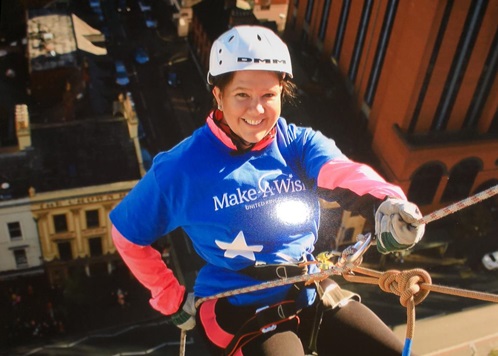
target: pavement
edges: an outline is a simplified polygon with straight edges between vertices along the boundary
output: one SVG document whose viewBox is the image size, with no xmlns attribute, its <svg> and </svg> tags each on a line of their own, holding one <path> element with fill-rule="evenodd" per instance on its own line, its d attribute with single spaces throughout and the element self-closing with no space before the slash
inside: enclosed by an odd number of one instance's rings
<svg viewBox="0 0 498 356">
<path fill-rule="evenodd" d="M 455 356 L 498 355 L 498 304 L 491 304 L 472 308 L 452 314 L 423 319 L 416 322 L 415 327 L 415 332 L 412 346 L 413 352 L 420 355 L 433 356 Z M 407 325 L 400 325 L 393 329 L 395 333 L 400 339 L 405 340 Z"/>
</svg>

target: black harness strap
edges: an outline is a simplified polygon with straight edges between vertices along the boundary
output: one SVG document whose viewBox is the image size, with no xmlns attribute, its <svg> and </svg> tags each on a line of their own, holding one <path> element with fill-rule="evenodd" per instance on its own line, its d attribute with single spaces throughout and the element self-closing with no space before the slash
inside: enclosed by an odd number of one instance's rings
<svg viewBox="0 0 498 356">
<path fill-rule="evenodd" d="M 305 265 L 304 267 L 296 265 L 290 264 L 276 264 L 272 265 L 250 266 L 238 271 L 238 272 L 249 276 L 255 279 L 266 281 L 270 281 L 276 279 L 283 279 L 303 275 L 307 273 L 307 268 Z"/>
<path fill-rule="evenodd" d="M 237 350 L 258 336 L 275 330 L 279 327 L 287 323 L 292 322 L 296 325 L 292 326 L 296 328 L 299 321 L 296 315 L 297 312 L 294 301 L 283 301 L 283 302 L 267 307 L 262 308 L 256 311 L 255 315 L 245 322 L 234 336 L 230 343 L 225 349 L 223 355 L 226 356 L 231 356 Z"/>
<path fill-rule="evenodd" d="M 295 304 L 295 300 L 304 286 L 304 282 L 293 284 L 287 295 L 288 300 L 256 310 L 255 314 L 250 318 L 238 329 L 230 343 L 225 349 L 223 353 L 224 356 L 231 356 L 237 350 L 258 336 L 275 330 L 283 327 L 292 328 L 296 331 L 299 320 Z M 277 279 L 283 279 L 303 275 L 307 273 L 307 268 L 292 264 L 277 264 L 273 265 L 250 266 L 238 271 L 240 273 L 261 281 L 269 281 Z"/>
</svg>

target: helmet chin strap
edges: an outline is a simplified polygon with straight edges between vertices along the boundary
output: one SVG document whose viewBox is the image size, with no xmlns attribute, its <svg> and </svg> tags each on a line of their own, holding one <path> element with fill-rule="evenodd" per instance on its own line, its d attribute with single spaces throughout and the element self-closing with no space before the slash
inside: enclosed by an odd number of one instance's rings
<svg viewBox="0 0 498 356">
<path fill-rule="evenodd" d="M 230 127 L 223 119 L 223 112 L 217 109 L 215 109 L 213 113 L 213 118 L 215 123 L 232 141 L 235 146 L 236 146 L 237 150 L 232 152 L 234 155 L 241 154 L 245 153 L 251 150 L 258 143 L 250 143 L 246 141 L 235 133 L 234 133 Z M 273 129 L 259 142 L 273 138 L 274 134 L 275 126 Z"/>
</svg>

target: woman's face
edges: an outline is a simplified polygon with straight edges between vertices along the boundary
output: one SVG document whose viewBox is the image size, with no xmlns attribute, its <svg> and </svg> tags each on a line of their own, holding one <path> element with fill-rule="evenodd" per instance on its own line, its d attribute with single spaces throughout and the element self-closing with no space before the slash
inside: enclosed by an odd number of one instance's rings
<svg viewBox="0 0 498 356">
<path fill-rule="evenodd" d="M 276 73 L 269 71 L 252 71 L 239 71 L 235 73 L 232 80 L 226 86 L 223 91 L 218 87 L 213 87 L 213 94 L 218 104 L 218 106 L 223 112 L 223 118 L 232 131 L 249 144 L 258 142 L 263 139 L 274 126 L 281 113 L 281 98 L 282 88 L 279 77 Z"/>
</svg>

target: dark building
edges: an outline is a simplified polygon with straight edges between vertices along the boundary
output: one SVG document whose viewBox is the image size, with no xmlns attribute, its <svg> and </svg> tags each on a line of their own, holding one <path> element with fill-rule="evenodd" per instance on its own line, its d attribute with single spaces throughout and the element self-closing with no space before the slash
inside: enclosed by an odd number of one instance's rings
<svg viewBox="0 0 498 356">
<path fill-rule="evenodd" d="M 0 93 L 5 93 L 0 100 L 0 125 L 3 129 L 0 139 L 0 224 L 6 224 L 16 236 L 0 236 L 0 244 L 15 254 L 27 249 L 27 256 L 33 255 L 33 246 L 26 244 L 27 225 L 25 216 L 18 213 L 20 205 L 27 207 L 36 223 L 39 241 L 38 254 L 44 263 L 51 282 L 60 282 L 74 266 L 90 274 L 99 270 L 112 271 L 114 262 L 118 259 L 110 235 L 110 224 L 107 215 L 144 173 L 138 129 L 138 120 L 131 95 L 116 88 L 107 88 L 105 83 L 113 82 L 113 72 L 98 68 L 103 65 L 109 66 L 108 60 L 99 56 L 106 53 L 105 49 L 94 45 L 84 36 L 96 33 L 80 19 L 60 8 L 61 3 L 56 3 L 56 9 L 35 9 L 26 11 L 26 43 L 20 42 L 10 50 L 2 62 L 7 64 L 6 72 L 12 75 L 0 84 Z M 17 263 L 17 271 L 30 268 L 29 263 Z M 14 204 L 18 200 L 23 203 Z"/>
<path fill-rule="evenodd" d="M 357 117 L 353 118 L 352 130 L 361 129 L 365 137 L 370 137 L 372 148 L 386 177 L 401 186 L 411 200 L 419 204 L 425 212 L 433 211 L 498 183 L 498 80 L 496 74 L 498 63 L 498 1 L 431 1 L 417 0 L 389 1 L 371 0 L 349 1 L 309 1 L 290 1 L 285 36 L 297 47 L 312 53 L 313 60 L 339 70 L 347 82 L 359 108 Z"/>
</svg>

